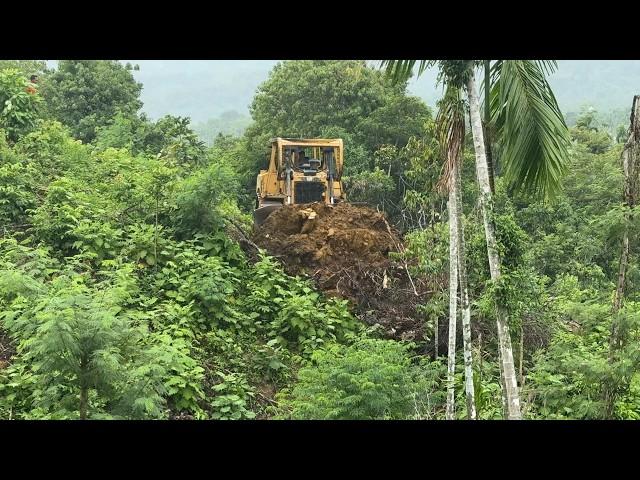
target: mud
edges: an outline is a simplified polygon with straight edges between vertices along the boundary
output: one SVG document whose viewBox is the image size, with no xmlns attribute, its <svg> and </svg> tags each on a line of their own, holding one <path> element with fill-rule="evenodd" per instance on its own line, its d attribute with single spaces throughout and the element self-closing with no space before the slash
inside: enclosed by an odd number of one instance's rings
<svg viewBox="0 0 640 480">
<path fill-rule="evenodd" d="M 403 261 L 392 259 L 390 254 L 403 250 L 401 235 L 389 225 L 384 214 L 368 207 L 343 204 L 332 207 L 319 203 L 286 206 L 271 214 L 263 224 L 255 229 L 252 238 L 253 242 L 280 260 L 289 274 L 310 277 L 319 289 L 329 295 L 348 299 L 361 319 L 370 325 L 377 324 L 382 326 L 388 337 L 422 341 L 424 320 L 417 310 L 417 305 L 425 301 L 427 293 L 425 283 L 409 276 L 407 266 Z"/>
</svg>

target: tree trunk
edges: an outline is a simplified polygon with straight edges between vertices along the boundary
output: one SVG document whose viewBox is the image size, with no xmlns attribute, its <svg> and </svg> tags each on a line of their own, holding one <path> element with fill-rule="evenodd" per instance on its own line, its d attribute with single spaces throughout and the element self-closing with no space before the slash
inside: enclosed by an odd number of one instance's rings
<svg viewBox="0 0 640 480">
<path fill-rule="evenodd" d="M 632 209 L 637 205 L 640 192 L 640 96 L 635 96 L 633 100 L 629 134 L 629 138 L 625 144 L 621 157 L 624 176 L 623 199 L 626 210 L 625 219 L 628 226 L 633 220 Z M 609 350 L 609 363 L 612 364 L 615 360 L 615 351 L 622 347 L 623 342 L 619 330 L 619 321 L 616 317 L 624 302 L 626 277 L 629 262 L 630 250 L 630 243 L 628 227 L 625 227 L 622 241 L 617 286 L 612 307 L 613 317 L 611 327 Z M 605 389 L 603 418 L 607 419 L 612 418 L 616 399 L 616 387 L 614 379 Z"/>
<path fill-rule="evenodd" d="M 436 316 L 435 320 L 434 341 L 434 351 L 435 349 L 434 355 L 434 359 L 438 359 L 438 354 L 439 330 L 439 320 L 437 316 Z"/>
<path fill-rule="evenodd" d="M 498 251 L 493 218 L 493 200 L 491 192 L 480 111 L 473 70 L 471 70 L 467 85 L 467 90 L 470 109 L 470 117 L 476 157 L 476 171 L 480 192 L 480 202 L 483 218 L 491 278 L 495 284 L 499 281 L 501 274 L 500 256 Z M 497 329 L 499 344 L 499 350 L 504 382 L 503 391 L 507 408 L 506 419 L 521 419 L 520 402 L 508 321 L 508 316 L 503 306 L 496 304 Z"/>
<path fill-rule="evenodd" d="M 86 420 L 87 418 L 88 396 L 88 388 L 86 387 L 81 387 L 80 394 L 80 403 L 79 407 L 80 419 L 82 420 Z"/>
<path fill-rule="evenodd" d="M 434 341 L 434 348 L 435 352 L 434 355 L 434 359 L 438 359 L 439 347 L 439 319 L 437 314 L 435 318 Z M 435 234 L 435 204 L 432 204 L 431 224 L 432 230 Z"/>
<path fill-rule="evenodd" d="M 628 223 L 632 221 L 632 214 L 631 210 L 637 205 L 638 197 L 640 194 L 640 157 L 640 96 L 635 96 L 633 101 L 630 130 L 630 134 L 622 153 L 622 164 L 624 176 L 624 185 L 623 200 L 627 210 L 625 217 Z M 626 278 L 626 273 L 629 257 L 629 243 L 628 228 L 625 229 L 622 246 L 618 279 L 616 293 L 614 298 L 613 309 L 614 313 L 618 311 L 622 305 L 624 297 L 624 290 Z"/>
<path fill-rule="evenodd" d="M 157 195 L 156 198 L 155 222 L 154 235 L 154 266 L 155 264 L 154 270 L 157 272 L 159 262 L 158 259 L 157 246 L 158 248 L 158 221 L 159 199 L 159 195 Z"/>
<path fill-rule="evenodd" d="M 450 273 L 449 282 L 449 324 L 448 361 L 446 419 L 453 420 L 455 413 L 455 385 L 454 378 L 455 370 L 457 307 L 458 273 L 457 222 L 456 193 L 454 188 L 450 188 L 448 205 L 449 221 L 450 264 L 449 269 Z"/>
<path fill-rule="evenodd" d="M 524 348 L 524 338 L 523 321 L 520 326 L 520 337 L 519 360 L 519 371 L 520 387 L 524 386 L 523 370 Z"/>
<path fill-rule="evenodd" d="M 626 280 L 626 275 L 629 259 L 629 250 L 630 252 L 628 231 L 625 228 L 622 244 L 621 255 L 619 265 L 619 272 L 617 286 L 613 304 L 613 312 L 617 313 L 620 309 L 622 305 L 624 296 L 624 291 Z M 626 214 L 626 219 L 627 221 L 631 220 L 630 214 Z M 616 336 L 612 335 L 612 339 Z"/>
<path fill-rule="evenodd" d="M 457 162 L 452 172 L 452 183 L 454 187 L 456 200 L 455 205 L 456 212 L 455 217 L 457 225 L 457 258 L 461 305 L 461 310 L 463 333 L 464 360 L 465 374 L 465 389 L 468 419 L 475 420 L 476 418 L 475 396 L 473 378 L 473 367 L 471 333 L 471 318 L 466 265 L 466 259 L 462 206 L 461 170 L 459 161 Z"/>
</svg>

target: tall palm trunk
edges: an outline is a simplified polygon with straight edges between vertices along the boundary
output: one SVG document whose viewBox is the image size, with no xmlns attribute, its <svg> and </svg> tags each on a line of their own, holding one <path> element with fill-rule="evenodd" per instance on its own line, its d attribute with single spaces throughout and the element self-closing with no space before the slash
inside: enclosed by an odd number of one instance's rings
<svg viewBox="0 0 640 480">
<path fill-rule="evenodd" d="M 449 219 L 449 257 L 450 261 L 449 274 L 449 327 L 448 356 L 447 394 L 446 413 L 446 419 L 453 420 L 455 412 L 455 385 L 454 378 L 455 370 L 456 338 L 457 308 L 458 274 L 458 250 L 457 246 L 458 236 L 457 208 L 456 207 L 457 196 L 454 188 L 449 188 L 449 195 L 448 207 Z"/>
<path fill-rule="evenodd" d="M 465 375 L 465 388 L 467 408 L 467 418 L 475 421 L 476 417 L 475 399 L 473 377 L 472 343 L 471 342 L 471 317 L 466 266 L 466 259 L 464 233 L 464 228 L 462 220 L 462 196 L 460 162 L 456 162 L 455 167 L 452 172 L 452 184 L 453 184 L 456 198 L 455 207 L 456 210 L 455 217 L 457 224 L 457 258 L 460 293 L 463 334 L 464 359 Z"/>
<path fill-rule="evenodd" d="M 492 216 L 493 210 L 493 200 L 490 185 L 478 96 L 475 84 L 474 73 L 471 69 L 467 83 L 467 89 L 470 111 L 470 116 L 476 159 L 476 170 L 477 178 L 480 189 L 480 201 L 484 224 L 491 278 L 494 283 L 499 281 L 501 274 L 500 259 Z M 497 303 L 496 308 L 497 328 L 500 359 L 502 365 L 503 385 L 503 395 L 507 409 L 505 417 L 509 419 L 521 419 L 520 403 L 510 335 L 509 331 L 507 311 Z"/>
</svg>

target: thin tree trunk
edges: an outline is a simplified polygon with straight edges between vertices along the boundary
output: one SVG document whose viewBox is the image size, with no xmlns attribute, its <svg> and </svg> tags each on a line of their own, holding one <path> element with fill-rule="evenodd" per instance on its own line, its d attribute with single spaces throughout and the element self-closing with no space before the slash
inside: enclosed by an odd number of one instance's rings
<svg viewBox="0 0 640 480">
<path fill-rule="evenodd" d="M 434 358 L 436 359 L 438 358 L 439 348 L 439 319 L 437 314 L 435 318 L 434 341 L 434 351 L 435 349 Z M 431 227 L 435 235 L 435 204 L 432 204 Z"/>
<path fill-rule="evenodd" d="M 452 171 L 452 183 L 454 187 L 456 199 L 455 205 L 456 211 L 455 217 L 457 225 L 457 255 L 458 271 L 460 291 L 463 334 L 464 360 L 465 374 L 465 389 L 468 419 L 475 420 L 476 416 L 475 396 L 473 378 L 473 367 L 471 333 L 471 318 L 466 265 L 466 258 L 464 232 L 464 227 L 462 219 L 462 211 L 461 176 L 460 163 L 456 161 L 456 165 Z"/>
<path fill-rule="evenodd" d="M 439 320 L 437 316 L 436 316 L 435 320 L 434 341 L 434 350 L 435 348 L 434 358 L 436 359 L 438 358 L 438 354 L 439 330 Z"/>
<path fill-rule="evenodd" d="M 629 242 L 628 233 L 625 229 L 622 245 L 617 288 L 614 298 L 612 310 L 612 319 L 609 343 L 609 349 L 608 360 L 609 364 L 614 364 L 616 351 L 622 346 L 622 339 L 619 332 L 619 321 L 617 314 L 621 307 L 623 302 L 626 271 L 628 266 L 629 250 Z M 602 419 L 612 419 L 616 400 L 616 384 L 615 379 L 611 379 L 609 383 L 605 384 L 604 393 L 604 408 L 602 414 Z"/>
<path fill-rule="evenodd" d="M 509 408 L 507 398 L 505 387 L 504 368 L 502 361 L 501 360 L 498 362 L 499 370 L 499 383 L 502 394 L 502 408 L 504 418 L 508 419 L 508 412 Z"/>
<path fill-rule="evenodd" d="M 483 348 L 482 340 L 482 332 L 480 329 L 478 332 L 478 352 L 479 350 L 478 365 L 479 371 L 482 375 L 483 360 L 482 357 L 482 346 Z"/>
<path fill-rule="evenodd" d="M 637 205 L 640 192 L 640 96 L 635 96 L 633 100 L 629 137 L 624 147 L 621 158 L 624 176 L 623 199 L 626 208 L 625 220 L 628 226 L 633 220 L 632 209 Z M 612 307 L 613 314 L 610 337 L 609 352 L 609 363 L 612 364 L 615 360 L 615 351 L 622 347 L 623 340 L 620 335 L 617 314 L 624 302 L 626 278 L 630 253 L 630 243 L 628 227 L 625 227 L 622 241 L 617 286 Z M 612 418 L 616 399 L 616 385 L 612 384 L 605 388 L 603 418 Z"/>
<path fill-rule="evenodd" d="M 622 164 L 624 176 L 624 185 L 623 200 L 627 209 L 625 218 L 629 223 L 632 219 L 632 214 L 631 209 L 636 206 L 640 192 L 640 96 L 635 96 L 633 101 L 630 131 L 630 135 L 624 147 L 622 154 Z M 618 311 L 622 305 L 624 297 L 624 290 L 629 257 L 629 243 L 628 228 L 625 229 L 622 246 L 618 279 L 616 293 L 614 300 L 613 307 L 614 313 Z"/>
<path fill-rule="evenodd" d="M 159 195 L 157 195 L 156 198 L 155 220 L 154 237 L 154 266 L 155 264 L 154 270 L 157 272 L 159 262 L 158 259 L 157 247 L 158 245 L 158 219 L 159 199 Z"/>
<path fill-rule="evenodd" d="M 80 394 L 80 403 L 79 407 L 80 419 L 82 420 L 86 420 L 87 418 L 88 396 L 88 388 L 86 387 L 81 387 Z"/>
<path fill-rule="evenodd" d="M 450 188 L 448 205 L 449 221 L 450 264 L 449 269 L 449 324 L 448 361 L 446 419 L 453 421 L 455 413 L 455 385 L 454 378 L 455 370 L 457 307 L 458 271 L 457 224 L 456 193 L 454 188 Z"/>
<path fill-rule="evenodd" d="M 480 189 L 480 200 L 486 239 L 491 279 L 495 284 L 499 281 L 501 274 L 500 259 L 492 216 L 493 212 L 493 200 L 490 187 L 480 111 L 473 70 L 471 70 L 467 84 L 471 124 L 476 156 L 476 170 L 478 182 Z M 500 359 L 503 369 L 504 385 L 503 389 L 505 402 L 507 406 L 506 419 L 521 419 L 520 402 L 508 321 L 508 316 L 503 306 L 496 304 L 497 333 L 498 334 Z"/>
<path fill-rule="evenodd" d="M 622 243 L 621 254 L 619 265 L 619 270 L 617 286 L 613 304 L 613 312 L 617 313 L 622 306 L 624 296 L 624 292 L 626 280 L 626 273 L 629 261 L 630 246 L 628 232 L 625 228 L 625 230 Z M 626 213 L 627 221 L 631 221 L 630 214 Z M 616 336 L 612 335 L 612 339 Z"/>
<path fill-rule="evenodd" d="M 522 387 L 524 383 L 523 376 L 523 362 L 524 354 L 523 356 L 524 348 L 523 323 L 521 323 L 520 328 L 520 337 L 519 360 L 519 373 L 520 385 L 522 389 Z"/>
</svg>

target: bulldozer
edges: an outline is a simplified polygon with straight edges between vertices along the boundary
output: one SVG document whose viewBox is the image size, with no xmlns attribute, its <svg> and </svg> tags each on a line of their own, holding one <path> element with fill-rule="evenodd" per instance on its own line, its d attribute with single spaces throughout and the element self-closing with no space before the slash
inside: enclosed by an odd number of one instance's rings
<svg viewBox="0 0 640 480">
<path fill-rule="evenodd" d="M 256 208 L 254 212 L 254 223 L 260 226 L 272 212 L 286 205 L 319 202 L 332 206 L 346 200 L 341 178 L 343 169 L 343 139 L 296 139 L 279 137 L 271 140 L 271 151 L 268 170 L 260 170 L 256 184 Z"/>
</svg>

